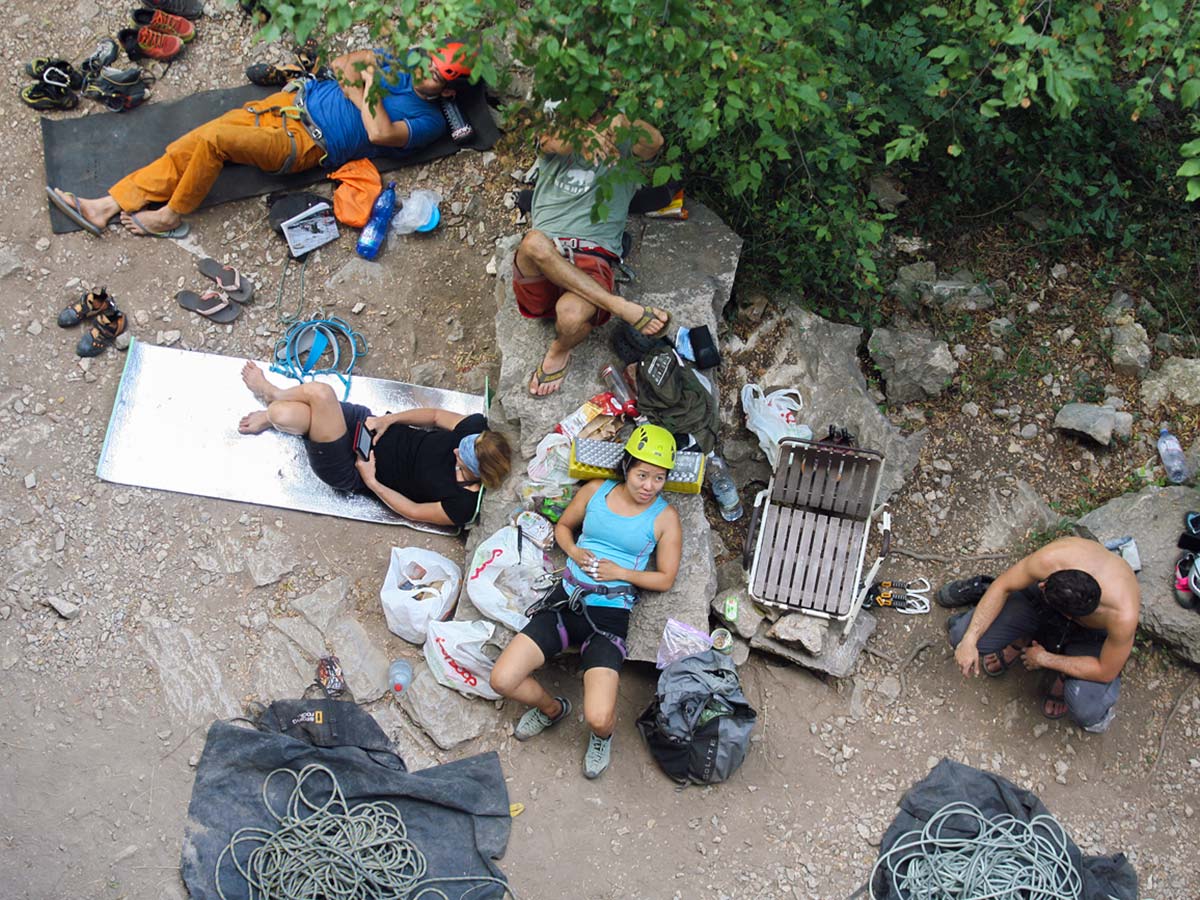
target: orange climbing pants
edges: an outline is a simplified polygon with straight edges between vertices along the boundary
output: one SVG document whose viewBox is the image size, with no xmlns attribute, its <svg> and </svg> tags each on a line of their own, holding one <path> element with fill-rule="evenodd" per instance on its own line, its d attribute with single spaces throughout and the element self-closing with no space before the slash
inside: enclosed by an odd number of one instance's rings
<svg viewBox="0 0 1200 900">
<path fill-rule="evenodd" d="M 294 116 L 295 94 L 280 92 L 227 113 L 194 129 L 168 145 L 163 156 L 120 180 L 108 191 L 124 211 L 135 212 L 152 203 L 165 203 L 178 214 L 190 214 L 199 206 L 212 187 L 226 162 L 251 165 L 271 174 L 302 171 L 319 165 L 325 153 Z"/>
</svg>

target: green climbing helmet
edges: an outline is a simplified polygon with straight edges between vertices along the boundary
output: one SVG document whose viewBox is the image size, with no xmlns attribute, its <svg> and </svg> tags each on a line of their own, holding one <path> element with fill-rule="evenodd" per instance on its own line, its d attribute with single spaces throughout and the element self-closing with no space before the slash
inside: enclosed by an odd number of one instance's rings
<svg viewBox="0 0 1200 900">
<path fill-rule="evenodd" d="M 633 458 L 670 470 L 675 466 L 676 442 L 671 432 L 661 426 L 650 424 L 644 424 L 635 428 L 626 443 L 624 449 Z"/>
</svg>

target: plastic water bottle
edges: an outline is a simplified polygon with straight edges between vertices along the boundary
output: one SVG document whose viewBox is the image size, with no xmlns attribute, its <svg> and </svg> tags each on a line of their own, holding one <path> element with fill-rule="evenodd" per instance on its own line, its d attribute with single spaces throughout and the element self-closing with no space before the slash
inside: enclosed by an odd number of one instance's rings
<svg viewBox="0 0 1200 900">
<path fill-rule="evenodd" d="M 400 659 L 393 662 L 389 669 L 389 682 L 395 699 L 399 700 L 412 681 L 414 672 L 411 665 L 405 660 Z"/>
<path fill-rule="evenodd" d="M 1178 484 L 1183 483 L 1188 475 L 1188 466 L 1178 438 L 1164 427 L 1160 433 L 1157 443 L 1157 448 L 1169 480 L 1173 483 Z"/>
<path fill-rule="evenodd" d="M 727 464 L 717 453 L 713 452 L 708 455 L 708 469 L 710 480 L 710 484 L 714 497 L 718 503 L 722 517 L 727 521 L 735 521 L 742 516 L 743 510 L 738 493 Z"/>
<path fill-rule="evenodd" d="M 396 208 L 396 182 L 392 181 L 375 201 L 369 221 L 363 229 L 356 244 L 356 250 L 359 256 L 368 260 L 375 259 L 386 237 L 389 225 Z"/>
</svg>

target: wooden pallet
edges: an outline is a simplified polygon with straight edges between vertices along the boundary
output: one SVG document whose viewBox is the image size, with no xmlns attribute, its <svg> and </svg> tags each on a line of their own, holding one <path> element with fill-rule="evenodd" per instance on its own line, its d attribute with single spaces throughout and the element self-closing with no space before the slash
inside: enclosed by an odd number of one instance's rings
<svg viewBox="0 0 1200 900">
<path fill-rule="evenodd" d="M 876 451 L 835 447 L 806 441 L 785 440 L 770 485 L 760 498 L 763 507 L 758 513 L 761 524 L 755 537 L 755 549 L 750 574 L 750 593 L 756 600 L 770 605 L 842 620 L 854 614 L 856 593 L 883 459 Z"/>
</svg>

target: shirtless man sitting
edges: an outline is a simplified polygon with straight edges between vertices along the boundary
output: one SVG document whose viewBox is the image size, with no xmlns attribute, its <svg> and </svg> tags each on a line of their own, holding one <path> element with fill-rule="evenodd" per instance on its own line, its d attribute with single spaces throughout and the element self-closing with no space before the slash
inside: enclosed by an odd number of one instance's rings
<svg viewBox="0 0 1200 900">
<path fill-rule="evenodd" d="M 955 648 L 955 658 L 964 676 L 984 674 L 1000 676 L 1020 658 L 1028 670 L 1044 669 L 1057 674 L 1043 700 L 1042 714 L 1054 720 L 1068 715 L 1085 730 L 1098 733 L 1108 729 L 1120 691 L 1120 673 L 1131 652 L 1140 611 L 1140 589 L 1135 575 L 1123 558 L 1094 541 L 1069 537 L 1054 541 L 1015 564 L 988 585 L 974 610 L 951 619 L 948 624 L 949 641 Z M 986 580 L 978 577 L 949 584 L 939 592 L 938 601 L 942 606 L 961 606 L 974 601 Z"/>
</svg>

